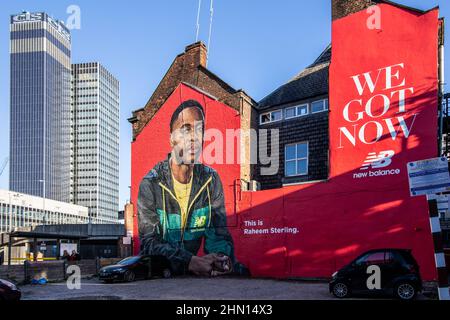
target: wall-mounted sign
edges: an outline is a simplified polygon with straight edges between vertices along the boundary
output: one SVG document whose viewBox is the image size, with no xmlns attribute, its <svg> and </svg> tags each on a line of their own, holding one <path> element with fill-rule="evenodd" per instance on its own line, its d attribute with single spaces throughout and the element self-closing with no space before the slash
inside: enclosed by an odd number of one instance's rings
<svg viewBox="0 0 450 320">
<path fill-rule="evenodd" d="M 64 256 L 64 252 L 66 251 L 68 255 L 71 255 L 73 251 L 77 251 L 77 244 L 75 243 L 61 243 L 60 250 L 60 256 Z"/>
<path fill-rule="evenodd" d="M 440 157 L 426 160 L 411 162 L 407 164 L 410 192 L 411 196 L 416 196 L 432 194 L 444 192 L 450 188 L 450 178 L 448 168 L 448 161 L 446 157 Z"/>
<path fill-rule="evenodd" d="M 24 12 L 24 13 L 12 16 L 11 19 L 11 24 L 21 23 L 25 22 L 38 21 L 45 21 L 45 14 L 41 12 L 34 13 Z"/>
<path fill-rule="evenodd" d="M 42 251 L 46 251 L 47 249 L 46 243 L 44 242 L 43 241 L 40 245 L 39 250 Z"/>
<path fill-rule="evenodd" d="M 25 12 L 20 14 L 11 16 L 11 24 L 27 23 L 28 22 L 41 21 L 46 22 L 59 32 L 61 35 L 69 41 L 71 40 L 70 32 L 63 22 L 56 20 L 46 14 L 47 13 L 39 12 L 33 13 Z"/>
</svg>

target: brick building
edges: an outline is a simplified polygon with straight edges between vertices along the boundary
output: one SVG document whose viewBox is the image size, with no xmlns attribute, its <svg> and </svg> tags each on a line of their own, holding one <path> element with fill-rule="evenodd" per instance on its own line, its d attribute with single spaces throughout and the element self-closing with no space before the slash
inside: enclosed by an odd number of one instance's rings
<svg viewBox="0 0 450 320">
<path fill-rule="evenodd" d="M 329 85 L 329 68 L 331 60 L 331 44 L 320 55 L 315 62 L 303 70 L 298 75 L 281 86 L 260 101 L 257 106 L 258 112 L 258 129 L 268 129 L 267 133 L 263 133 L 268 142 L 268 150 L 270 150 L 270 129 L 279 129 L 279 169 L 276 175 L 261 175 L 260 169 L 263 165 L 257 167 L 255 178 L 260 184 L 262 189 L 272 189 L 294 184 L 324 180 L 328 179 L 329 167 L 328 99 Z M 384 0 L 332 0 L 332 21 L 336 20 L 366 9 L 373 5 L 385 3 L 424 14 L 424 11 Z M 439 36 L 439 45 L 444 45 L 443 30 L 441 25 Z"/>
<path fill-rule="evenodd" d="M 170 149 L 164 138 L 168 136 L 168 123 L 175 107 L 186 98 L 201 98 L 208 103 L 206 122 L 207 127 L 258 129 L 260 135 L 268 129 L 279 129 L 279 171 L 272 176 L 261 175 L 262 165 L 229 165 L 214 167 L 223 181 L 226 203 L 227 225 L 235 243 L 236 256 L 256 276 L 285 277 L 327 277 L 363 252 L 378 247 L 412 247 L 424 273 L 424 279 L 432 280 L 435 275 L 427 203 L 423 198 L 411 198 L 407 192 L 404 176 L 380 177 L 356 181 L 354 175 L 372 150 L 361 143 L 357 146 L 348 141 L 344 150 L 337 145 L 340 126 L 346 120 L 340 110 L 352 97 L 351 76 L 362 70 L 379 70 L 378 55 L 392 65 L 405 59 L 405 66 L 423 64 L 422 69 L 412 68 L 407 74 L 417 86 L 430 86 L 430 91 L 423 95 L 416 94 L 409 102 L 408 116 L 420 109 L 421 115 L 415 128 L 419 141 L 425 141 L 404 153 L 400 143 L 406 143 L 408 136 L 404 135 L 396 140 L 386 139 L 379 144 L 380 148 L 394 148 L 399 150 L 393 166 L 404 169 L 408 161 L 435 157 L 436 128 L 425 125 L 435 121 L 437 101 L 437 45 L 443 45 L 442 28 L 437 42 L 438 10 L 423 12 L 386 1 L 333 0 L 333 58 L 331 45 L 309 66 L 295 77 L 257 103 L 241 90 L 235 90 L 206 68 L 206 47 L 201 43 L 190 44 L 182 54 L 178 55 L 145 106 L 135 111 L 129 120 L 133 127 L 131 203 L 137 203 L 139 185 L 143 177 Z M 383 3 L 384 11 L 391 23 L 384 33 L 367 31 L 364 9 L 376 3 Z M 398 49 L 380 51 L 377 46 L 388 43 L 413 36 L 426 25 L 425 37 L 419 39 L 427 51 L 410 42 Z M 264 190 L 251 193 L 237 187 L 237 180 L 245 181 L 258 180 Z M 250 146 L 256 143 L 246 136 L 240 143 L 246 159 L 250 158 Z M 139 252 L 136 214 L 134 217 L 133 235 L 135 252 Z M 362 128 L 367 127 L 369 120 L 367 116 L 357 124 Z M 427 109 L 422 111 L 419 101 L 427 99 Z M 354 42 L 357 48 L 371 46 L 369 50 L 354 50 Z M 402 17 L 406 23 L 402 25 L 397 23 L 397 17 Z M 376 59 L 366 53 L 370 50 L 377 55 Z M 426 23 L 419 19 L 422 15 L 427 17 Z M 394 117 L 394 107 L 387 116 Z M 388 192 L 384 189 L 387 184 L 392 185 Z M 352 29 L 354 25 L 363 27 Z"/>
<path fill-rule="evenodd" d="M 132 116 L 128 121 L 132 124 L 133 136 L 133 142 L 152 119 L 161 107 L 180 84 L 184 84 L 217 100 L 236 110 L 239 114 L 241 123 L 241 129 L 246 130 L 257 127 L 257 115 L 256 102 L 242 90 L 237 90 L 232 87 L 206 68 L 207 49 L 204 43 L 198 42 L 186 47 L 184 52 L 177 56 L 147 103 L 144 107 L 133 112 Z M 254 167 L 249 161 L 245 161 L 246 164 L 241 166 L 241 179 L 244 181 L 252 180 L 254 175 Z M 243 147 L 254 143 L 249 136 L 245 137 L 241 147 L 241 154 L 248 160 L 250 159 L 250 150 Z"/>
</svg>

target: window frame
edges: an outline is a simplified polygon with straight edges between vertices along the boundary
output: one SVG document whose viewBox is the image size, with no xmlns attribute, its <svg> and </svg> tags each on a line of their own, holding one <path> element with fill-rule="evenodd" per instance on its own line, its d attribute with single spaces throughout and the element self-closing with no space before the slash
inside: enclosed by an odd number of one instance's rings
<svg viewBox="0 0 450 320">
<path fill-rule="evenodd" d="M 284 109 L 278 109 L 276 110 L 268 111 L 261 114 L 260 115 L 260 120 L 259 118 L 260 125 L 264 125 L 268 124 L 282 121 L 284 117 L 283 110 Z M 277 113 L 275 112 L 280 112 L 281 114 L 281 118 L 278 120 L 271 120 L 267 122 L 262 122 L 262 117 L 265 115 L 270 114 L 270 119 L 272 114 L 273 113 Z"/>
<path fill-rule="evenodd" d="M 285 112 L 284 113 L 285 120 L 293 119 L 295 118 L 302 117 L 306 116 L 310 114 L 309 109 L 309 103 L 305 103 L 303 104 L 295 105 L 284 109 Z M 288 117 L 287 114 L 286 115 L 288 109 L 295 109 L 295 116 Z M 298 110 L 302 107 L 304 107 L 306 106 L 307 113 L 305 114 L 299 114 Z"/>
<path fill-rule="evenodd" d="M 394 252 L 387 250 L 382 250 L 384 251 L 379 251 L 369 252 L 361 256 L 355 260 L 355 264 L 358 266 L 379 265 L 383 265 L 395 263 L 396 259 L 396 256 Z M 383 261 L 375 261 L 378 263 L 373 263 L 373 261 L 369 264 L 368 258 L 377 254 L 382 255 L 383 257 Z"/>
<path fill-rule="evenodd" d="M 321 99 L 314 101 L 311 102 L 311 114 L 314 114 L 328 111 L 329 109 L 329 100 L 328 98 L 325 98 Z M 313 104 L 318 102 L 322 102 L 323 108 L 322 110 L 313 112 Z M 327 108 L 325 102 L 328 101 L 328 106 Z"/>
<path fill-rule="evenodd" d="M 304 141 L 300 142 L 293 143 L 287 144 L 285 144 L 284 151 L 284 177 L 287 178 L 297 177 L 304 176 L 308 176 L 309 174 L 309 141 Z M 306 147 L 307 153 L 305 158 L 296 158 L 298 157 L 297 150 L 297 146 L 300 144 L 306 144 Z M 290 146 L 295 146 L 296 150 L 295 159 L 287 160 L 286 161 L 287 148 Z M 296 170 L 296 174 L 294 175 L 288 175 L 287 172 L 287 165 L 286 167 L 287 162 L 292 162 L 295 161 Z M 306 171 L 307 172 L 298 174 L 298 161 L 300 160 L 306 160 Z"/>
</svg>

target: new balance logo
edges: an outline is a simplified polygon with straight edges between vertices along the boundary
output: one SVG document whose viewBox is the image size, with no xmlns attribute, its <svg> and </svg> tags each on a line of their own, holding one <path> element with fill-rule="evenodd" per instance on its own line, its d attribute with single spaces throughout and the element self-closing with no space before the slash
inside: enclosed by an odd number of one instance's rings
<svg viewBox="0 0 450 320">
<path fill-rule="evenodd" d="M 387 150 L 378 153 L 374 152 L 369 153 L 360 170 L 365 172 L 357 172 L 353 173 L 353 179 L 363 179 L 368 178 L 389 176 L 401 174 L 401 170 L 397 168 L 386 169 L 379 169 L 381 168 L 386 168 L 392 164 L 392 159 L 395 154 L 395 152 L 391 150 Z M 378 169 L 380 170 L 367 170 L 369 169 Z"/>
<path fill-rule="evenodd" d="M 378 154 L 374 152 L 369 153 L 361 168 L 361 170 L 366 170 L 370 168 L 375 169 L 388 167 L 392 162 L 392 158 L 395 154 L 395 152 L 391 150 L 387 150 L 389 151 L 383 151 Z"/>
</svg>

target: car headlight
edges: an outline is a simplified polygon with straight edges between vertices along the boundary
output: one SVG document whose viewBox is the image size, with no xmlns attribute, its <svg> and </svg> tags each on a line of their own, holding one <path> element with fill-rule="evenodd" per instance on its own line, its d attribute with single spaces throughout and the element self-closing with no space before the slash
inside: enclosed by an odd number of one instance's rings
<svg viewBox="0 0 450 320">
<path fill-rule="evenodd" d="M 10 289 L 16 291 L 14 290 L 18 290 L 17 289 L 16 285 L 15 285 L 12 283 L 8 281 L 4 280 L 0 280 L 0 282 L 9 287 Z"/>
<path fill-rule="evenodd" d="M 332 278 L 334 278 L 338 275 L 338 271 L 337 271 L 332 274 Z"/>
</svg>

